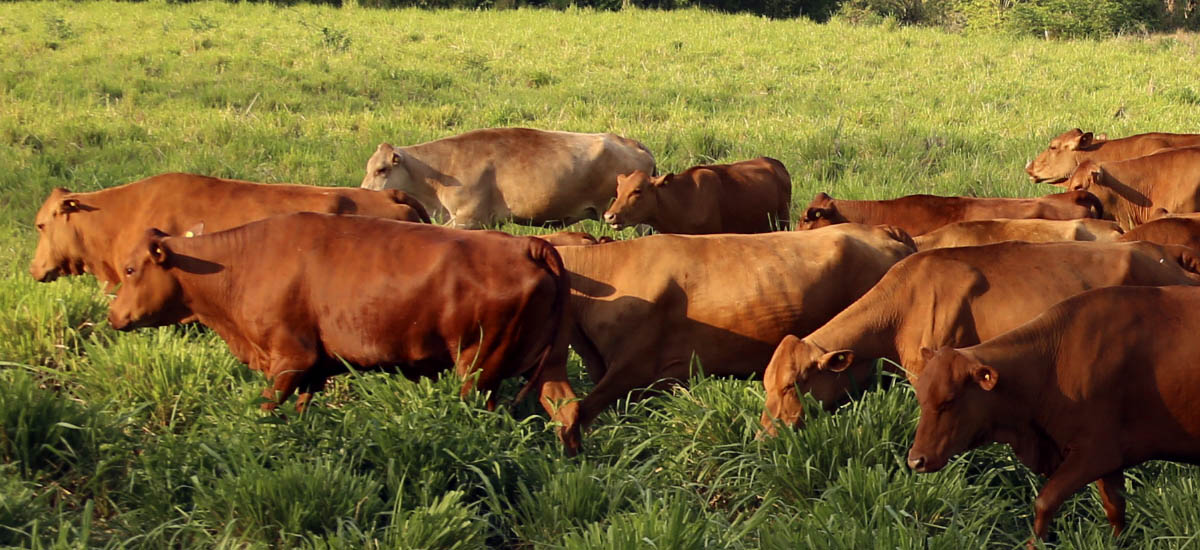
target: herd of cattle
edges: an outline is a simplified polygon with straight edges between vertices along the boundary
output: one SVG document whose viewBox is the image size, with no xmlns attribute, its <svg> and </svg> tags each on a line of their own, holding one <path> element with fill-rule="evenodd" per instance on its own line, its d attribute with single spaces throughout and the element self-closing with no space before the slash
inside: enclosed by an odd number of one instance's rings
<svg viewBox="0 0 1200 550">
<path fill-rule="evenodd" d="M 912 196 L 880 201 L 837 200 L 821 192 L 795 221 L 790 219 L 791 179 L 783 164 L 767 157 L 658 176 L 654 158 L 641 143 L 617 136 L 505 128 L 481 130 L 414 146 L 381 145 L 369 159 L 361 189 L 251 183 L 187 174 L 165 174 L 95 192 L 53 191 L 37 213 L 38 246 L 29 272 L 40 281 L 89 272 L 116 292 L 108 320 L 117 330 L 197 321 L 215 330 L 239 359 L 268 377 L 269 410 L 298 392 L 297 409 L 346 367 L 398 371 L 408 377 L 432 376 L 453 366 L 465 381 L 462 390 L 495 391 L 501 379 L 520 375 L 550 415 L 569 454 L 579 452 L 582 430 L 618 398 L 685 382 L 697 362 L 711 376 L 762 376 L 767 396 L 761 423 L 766 433 L 803 424 L 801 395 L 808 392 L 832 410 L 873 375 L 877 358 L 901 368 L 915 387 L 922 413 L 907 463 L 918 472 L 938 471 L 952 456 L 990 442 L 1008 443 L 1026 466 L 1050 477 L 1036 499 L 1035 536 L 1042 538 L 1062 501 L 1095 480 L 1115 532 L 1124 529 L 1123 470 L 1147 460 L 1200 461 L 1200 372 L 1188 333 L 1199 326 L 1200 242 L 1200 175 L 1200 135 L 1155 133 L 1111 140 L 1074 129 L 1059 136 L 1025 169 L 1032 179 L 1067 186 L 1066 192 L 1026 199 Z M 588 217 L 619 227 L 646 224 L 661 233 L 617 242 L 568 231 L 539 238 L 468 230 L 508 220 L 531 224 L 568 224 Z M 577 400 L 565 370 L 569 346 L 578 353 L 595 388 Z M 431 215 L 456 227 L 430 225 Z"/>
</svg>

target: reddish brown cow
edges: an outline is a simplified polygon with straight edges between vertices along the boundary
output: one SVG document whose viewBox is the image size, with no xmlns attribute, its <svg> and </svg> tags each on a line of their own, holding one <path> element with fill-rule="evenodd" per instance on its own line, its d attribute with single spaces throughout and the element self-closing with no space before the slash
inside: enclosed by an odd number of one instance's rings
<svg viewBox="0 0 1200 550">
<path fill-rule="evenodd" d="M 535 236 L 544 240 L 555 246 L 567 246 L 588 245 L 601 244 L 615 241 L 610 237 L 606 236 L 596 237 L 588 233 L 575 231 L 561 231 L 553 233 Z"/>
<path fill-rule="evenodd" d="M 618 177 L 617 198 L 604 215 L 604 220 L 616 229 L 645 223 L 660 233 L 696 234 L 733 233 L 763 233 L 786 228 L 790 219 L 791 179 L 786 167 L 779 161 L 765 156 L 731 164 L 695 166 L 680 173 L 652 177 L 641 170 Z"/>
<path fill-rule="evenodd" d="M 1090 161 L 1082 162 L 1066 183 L 1072 190 L 1085 190 L 1095 195 L 1103 205 L 1108 218 L 1116 221 L 1126 230 L 1161 216 L 1163 212 L 1178 214 L 1200 212 L 1200 146 L 1166 150 L 1133 159 L 1100 164 Z"/>
<path fill-rule="evenodd" d="M 995 198 L 947 197 L 928 195 L 912 195 L 890 200 L 844 200 L 834 199 L 823 192 L 816 195 L 797 224 L 797 229 L 812 229 L 829 225 L 849 222 L 876 225 L 886 224 L 899 227 L 915 237 L 949 224 L 963 221 L 1000 218 L 1017 219 L 1037 218 L 1059 220 L 1103 217 L 1103 211 L 1100 201 L 1088 193 L 1073 191 L 1034 198 Z"/>
<path fill-rule="evenodd" d="M 567 332 L 560 329 L 565 318 L 570 285 L 556 249 L 543 240 L 494 232 L 476 232 L 357 216 L 301 213 L 269 218 L 226 231 L 191 238 L 169 237 L 152 229 L 124 261 L 122 284 L 110 309 L 109 322 L 118 330 L 175 323 L 193 316 L 222 336 L 233 354 L 273 382 L 263 395 L 276 401 L 263 406 L 272 409 L 299 388 L 297 408 L 301 410 L 328 377 L 345 371 L 344 362 L 359 368 L 397 369 L 408 377 L 429 376 L 452 366 L 466 379 L 462 389 L 494 392 L 502 378 L 523 374 L 530 380 L 519 395 L 536 386 L 543 406 L 562 427 L 558 433 L 571 454 L 579 447 L 578 407 L 566 377 Z"/>
<path fill-rule="evenodd" d="M 665 387 L 688 379 L 697 363 L 708 375 L 745 377 L 762 373 L 777 342 L 787 334 L 804 334 L 816 328 L 867 291 L 892 265 L 915 250 L 911 238 L 894 228 L 846 224 L 809 232 L 780 232 L 752 235 L 655 235 L 598 246 L 570 246 L 558 248 L 571 278 L 571 341 L 596 385 L 581 403 L 580 423 L 585 426 L 607 407 L 636 389 Z"/>
<path fill-rule="evenodd" d="M 1061 220 L 1027 219 L 991 219 L 959 222 L 947 225 L 914 239 L 919 250 L 992 244 L 1012 240 L 1031 242 L 1087 241 L 1116 241 L 1122 234 L 1120 227 L 1113 221 L 1093 219 Z"/>
<path fill-rule="evenodd" d="M 915 384 L 921 414 L 907 464 L 917 472 L 937 472 L 956 454 L 993 442 L 1010 444 L 1017 458 L 1035 473 L 1050 476 L 1035 500 L 1034 535 L 1044 540 L 1054 515 L 1065 499 L 1095 480 L 1107 518 L 1118 536 L 1125 526 L 1124 470 L 1149 460 L 1170 460 L 1200 465 L 1200 370 L 1194 366 L 1200 347 L 1195 335 L 1200 323 L 1200 289 L 1184 287 L 1120 288 L 1097 289 L 1065 300 L 1029 322 L 975 346 L 959 349 L 922 350 L 928 365 Z"/>
<path fill-rule="evenodd" d="M 40 239 L 29 271 L 35 279 L 46 283 L 62 275 L 91 273 L 110 287 L 121 281 L 119 270 L 129 251 L 151 226 L 173 234 L 180 234 L 199 227 L 206 232 L 220 231 L 274 215 L 303 211 L 343 214 L 355 214 L 416 222 L 429 222 L 429 217 L 422 205 L 402 192 L 280 184 L 262 184 L 183 173 L 166 173 L 116 187 L 94 192 L 74 193 L 61 188 L 53 190 L 35 217 Z"/>
<path fill-rule="evenodd" d="M 1180 215 L 1171 215 L 1173 216 L 1162 217 L 1138 226 L 1118 239 L 1122 241 L 1148 241 L 1161 244 L 1183 245 L 1200 252 L 1200 217 L 1195 217 Z"/>
<path fill-rule="evenodd" d="M 1049 147 L 1027 164 L 1025 170 L 1034 182 L 1060 183 L 1065 182 L 1078 165 L 1087 160 L 1099 163 L 1130 159 L 1146 155 L 1165 148 L 1193 146 L 1200 146 L 1200 134 L 1146 133 L 1108 141 L 1105 136 L 1093 137 L 1092 133 L 1075 128 L 1052 139 Z"/>
<path fill-rule="evenodd" d="M 804 337 L 788 336 L 777 347 L 763 378 L 767 397 L 762 422 L 768 433 L 775 433 L 774 419 L 798 428 L 803 422 L 800 395 L 810 392 L 830 410 L 846 400 L 854 387 L 862 387 L 875 373 L 875 358 L 886 358 L 902 365 L 910 379 L 921 372 L 925 363 L 917 351 L 922 347 L 967 346 L 997 335 L 1031 319 L 1060 300 L 1090 289 L 1114 285 L 1200 284 L 1200 259 L 1191 249 L 1147 243 L 1102 243 L 1080 242 L 1044 243 L 1008 242 L 984 246 L 938 249 L 917 253 L 894 266 L 873 288 L 823 326 Z"/>
</svg>

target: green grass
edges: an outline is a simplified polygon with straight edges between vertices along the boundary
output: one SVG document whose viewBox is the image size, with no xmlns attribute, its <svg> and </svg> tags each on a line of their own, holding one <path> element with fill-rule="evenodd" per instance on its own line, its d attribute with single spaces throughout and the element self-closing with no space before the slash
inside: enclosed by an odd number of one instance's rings
<svg viewBox="0 0 1200 550">
<path fill-rule="evenodd" d="M 352 375 L 335 380 L 307 414 L 277 421 L 254 406 L 264 381 L 233 358 L 209 331 L 175 327 L 118 335 L 104 321 L 107 299 L 89 277 L 37 285 L 24 273 L 34 247 L 33 214 L 53 186 L 92 191 L 173 169 L 263 181 L 355 186 L 378 142 L 412 143 L 497 124 L 617 133 L 640 139 L 655 153 L 662 171 L 767 154 L 783 161 L 792 172 L 797 209 L 819 191 L 850 198 L 884 198 L 912 192 L 1013 196 L 1047 193 L 1024 178 L 1021 168 L 1053 135 L 1076 126 L 1117 136 L 1144 131 L 1196 131 L 1199 39 L 1194 35 L 1087 42 L 1048 42 L 905 28 L 869 28 L 702 13 L 550 11 L 442 12 L 151 3 L 0 3 L 0 189 L 0 541 L 0 545 L 42 548 L 110 547 L 329 548 L 1015 548 L 1028 536 L 1037 481 L 1000 446 L 976 451 L 936 475 L 914 475 L 903 465 L 918 413 L 908 384 L 869 391 L 834 415 L 813 411 L 806 429 L 763 442 L 753 439 L 763 400 L 761 383 L 702 378 L 686 390 L 607 411 L 586 438 L 583 457 L 565 459 L 543 414 L 528 401 L 490 414 L 478 395 L 459 400 L 453 378 L 412 383 L 398 376 Z M 1068 502 L 1055 525 L 1057 548 L 1200 548 L 1198 479 L 1194 468 L 1155 462 L 1131 472 L 1129 532 L 1114 542 L 1093 489 Z M 582 392 L 589 387 L 574 358 L 571 371 Z M 583 223 L 587 231 L 612 234 L 597 223 Z"/>
</svg>

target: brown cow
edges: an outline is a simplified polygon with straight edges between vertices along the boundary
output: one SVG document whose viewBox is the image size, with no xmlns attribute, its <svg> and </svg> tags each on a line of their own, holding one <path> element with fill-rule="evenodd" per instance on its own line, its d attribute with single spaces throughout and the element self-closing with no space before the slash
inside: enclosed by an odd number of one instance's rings
<svg viewBox="0 0 1200 550">
<path fill-rule="evenodd" d="M 1035 473 L 1048 476 L 1035 501 L 1034 534 L 1044 540 L 1057 510 L 1068 497 L 1095 480 L 1107 518 L 1118 536 L 1125 526 L 1124 470 L 1153 459 L 1200 464 L 1200 369 L 1194 367 L 1200 348 L 1195 335 L 1200 323 L 1200 289 L 1180 287 L 1098 289 L 1070 298 L 1023 325 L 980 344 L 963 349 L 922 350 L 928 365 L 915 384 L 921 414 L 907 464 L 918 472 L 937 472 L 955 455 L 992 442 L 1010 444 L 1017 458 Z"/>
<path fill-rule="evenodd" d="M 524 128 L 493 128 L 478 130 L 417 145 L 395 147 L 386 143 L 380 145 L 368 161 L 362 187 L 372 189 L 398 189 L 410 193 L 428 207 L 436 217 L 447 218 L 456 227 L 477 228 L 509 220 L 532 225 L 559 224 L 567 225 L 583 219 L 598 219 L 616 192 L 616 176 L 639 170 L 654 173 L 654 156 L 640 142 L 612 134 L 590 134 L 536 130 Z"/>
<path fill-rule="evenodd" d="M 1012 240 L 1031 242 L 1085 241 L 1115 241 L 1123 234 L 1116 222 L 1093 219 L 1061 220 L 1027 219 L 994 219 L 958 222 L 944 226 L 914 239 L 919 250 L 992 244 Z"/>
<path fill-rule="evenodd" d="M 1156 219 L 1138 226 L 1120 237 L 1120 241 L 1148 241 L 1161 244 L 1169 244 L 1186 246 L 1200 252 L 1200 216 L 1195 217 L 1187 215 L 1172 215 Z"/>
<path fill-rule="evenodd" d="M 786 334 L 803 334 L 818 327 L 869 289 L 897 261 L 915 251 L 911 239 L 900 230 L 848 224 L 811 232 L 781 232 L 753 235 L 724 234 L 700 236 L 656 235 L 599 246 L 558 248 L 571 278 L 572 343 L 596 385 L 581 403 L 580 424 L 587 426 L 604 408 L 637 388 L 657 388 L 689 378 L 694 359 L 707 374 L 745 376 L 762 373 L 777 342 Z"/>
<path fill-rule="evenodd" d="M 1048 243 L 1005 242 L 986 246 L 935 249 L 916 254 L 898 263 L 871 290 L 823 326 L 804 337 L 788 336 L 778 346 L 763 378 L 767 397 L 762 422 L 768 434 L 775 433 L 773 418 L 798 427 L 803 423 L 800 396 L 809 391 L 830 410 L 846 400 L 853 387 L 860 387 L 875 375 L 874 360 L 883 357 L 902 365 L 910 378 L 920 373 L 924 362 L 918 351 L 922 347 L 965 346 L 995 336 L 1032 318 L 1061 300 L 1092 288 L 1116 285 L 1200 284 L 1200 258 L 1188 248 L 1147 243 L 1100 243 L 1078 242 Z"/>
<path fill-rule="evenodd" d="M 1063 133 L 1051 140 L 1049 147 L 1027 164 L 1025 170 L 1034 182 L 1060 183 L 1066 181 L 1078 165 L 1087 160 L 1099 163 L 1130 159 L 1146 155 L 1165 148 L 1193 146 L 1200 146 L 1200 134 L 1146 133 L 1108 141 L 1105 136 L 1093 137 L 1092 133 L 1077 128 Z"/>
<path fill-rule="evenodd" d="M 123 185 L 94 192 L 73 193 L 61 188 L 54 189 L 35 217 L 40 239 L 29 271 L 35 279 L 46 283 L 64 274 L 78 275 L 88 271 L 110 287 L 121 281 L 119 270 L 129 251 L 144 235 L 146 228 L 155 227 L 174 235 L 201 228 L 206 232 L 220 231 L 274 215 L 303 211 L 362 215 L 417 222 L 429 222 L 429 217 L 421 203 L 401 192 L 391 191 L 383 193 L 360 189 L 281 184 L 263 184 L 182 173 L 166 173 Z"/>
<path fill-rule="evenodd" d="M 301 213 L 270 218 L 225 231 L 191 238 L 171 237 L 152 229 L 124 261 L 122 284 L 107 318 L 117 330 L 176 323 L 193 316 L 219 334 L 236 357 L 274 382 L 263 395 L 276 401 L 263 406 L 271 410 L 299 388 L 298 411 L 330 376 L 346 371 L 343 362 L 361 368 L 397 369 L 410 378 L 433 375 L 452 366 L 466 379 L 463 388 L 494 392 L 502 378 L 523 374 L 530 379 L 518 396 L 537 386 L 543 407 L 562 425 L 559 434 L 571 454 L 578 449 L 577 403 L 565 375 L 566 333 L 563 329 L 570 286 L 556 250 L 543 240 L 494 232 L 473 232 L 359 216 Z"/>
<path fill-rule="evenodd" d="M 791 179 L 786 167 L 780 162 L 767 156 L 731 164 L 694 166 L 681 173 L 652 177 L 641 170 L 618 177 L 616 200 L 604 214 L 604 220 L 616 229 L 646 223 L 660 233 L 699 234 L 728 233 L 763 233 L 786 228 L 790 219 Z"/>
<path fill-rule="evenodd" d="M 797 224 L 797 229 L 811 229 L 839 223 L 853 222 L 874 225 L 884 224 L 897 226 L 916 237 L 948 224 L 962 221 L 999 218 L 1016 219 L 1038 218 L 1059 220 L 1104 217 L 1100 201 L 1086 192 L 1071 191 L 1037 198 L 996 198 L 950 197 L 927 195 L 912 195 L 889 200 L 837 200 L 822 192 L 816 195 Z"/>
<path fill-rule="evenodd" d="M 1192 213 L 1200 211 L 1200 146 L 1166 150 L 1133 159 L 1100 164 L 1090 161 L 1082 162 L 1067 182 L 1069 189 L 1085 190 L 1095 195 L 1102 203 L 1108 219 L 1114 219 L 1127 231 L 1138 225 L 1159 217 L 1163 211 L 1170 213 Z"/>
<path fill-rule="evenodd" d="M 614 242 L 614 238 L 606 236 L 596 237 L 586 232 L 572 231 L 562 231 L 553 233 L 540 235 L 531 235 L 544 240 L 555 246 L 572 246 L 601 244 L 610 242 Z"/>
</svg>

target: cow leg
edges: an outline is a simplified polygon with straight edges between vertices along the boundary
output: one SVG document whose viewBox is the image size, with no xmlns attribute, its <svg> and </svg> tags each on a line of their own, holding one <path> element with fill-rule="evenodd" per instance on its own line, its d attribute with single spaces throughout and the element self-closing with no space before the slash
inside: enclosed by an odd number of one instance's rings
<svg viewBox="0 0 1200 550">
<path fill-rule="evenodd" d="M 588 428 L 598 415 L 615 402 L 629 393 L 632 388 L 646 386 L 630 379 L 627 373 L 625 377 L 619 376 L 625 371 L 619 365 L 609 370 L 608 374 L 588 393 L 580 403 L 578 423 L 581 428 Z"/>
<path fill-rule="evenodd" d="M 1052 520 L 1058 509 L 1066 499 L 1089 483 L 1119 469 L 1120 464 L 1111 464 L 1107 461 L 1101 462 L 1105 456 L 1118 456 L 1114 454 L 1094 449 L 1069 448 L 1066 458 L 1041 489 L 1035 501 L 1035 518 L 1034 527 L 1035 535 L 1038 539 L 1045 540 Z M 1028 541 L 1032 549 L 1033 540 Z"/>
<path fill-rule="evenodd" d="M 543 374 L 540 381 L 539 401 L 552 420 L 561 423 L 558 435 L 569 456 L 573 456 L 578 453 L 581 443 L 581 429 L 579 421 L 580 411 L 580 403 L 566 379 L 565 368 L 562 372 L 549 375 Z"/>
<path fill-rule="evenodd" d="M 262 405 L 262 410 L 272 410 L 286 401 L 299 386 L 310 369 L 314 368 L 317 358 L 316 353 L 297 344 L 283 350 L 276 347 L 272 351 L 269 363 L 263 368 L 272 384 L 262 392 L 263 397 L 271 401 Z M 302 409 L 303 403 L 298 403 L 297 407 Z M 308 399 L 303 399 L 306 404 Z"/>
<path fill-rule="evenodd" d="M 1125 527 L 1125 498 L 1123 494 L 1125 480 L 1122 469 L 1098 479 L 1096 483 L 1107 518 L 1114 531 L 1114 537 L 1120 536 Z"/>
</svg>

